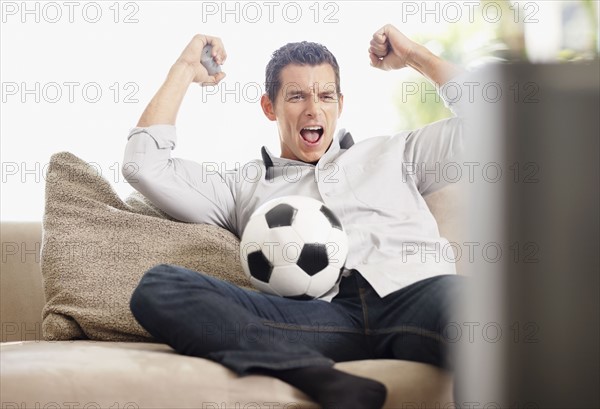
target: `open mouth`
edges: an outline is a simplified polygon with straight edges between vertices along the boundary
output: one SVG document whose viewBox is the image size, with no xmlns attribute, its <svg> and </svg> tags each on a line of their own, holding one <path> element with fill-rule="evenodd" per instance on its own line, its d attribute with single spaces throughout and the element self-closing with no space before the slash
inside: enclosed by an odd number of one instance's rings
<svg viewBox="0 0 600 409">
<path fill-rule="evenodd" d="M 310 145 L 314 145 L 318 143 L 323 135 L 324 131 L 323 127 L 319 126 L 308 126 L 301 129 L 300 134 L 303 139 L 306 143 Z"/>
</svg>

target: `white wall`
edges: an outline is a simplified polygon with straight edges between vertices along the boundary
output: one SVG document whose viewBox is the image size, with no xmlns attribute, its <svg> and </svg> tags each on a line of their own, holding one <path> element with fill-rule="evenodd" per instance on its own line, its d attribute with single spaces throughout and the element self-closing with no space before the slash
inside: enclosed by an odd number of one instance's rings
<svg viewBox="0 0 600 409">
<path fill-rule="evenodd" d="M 345 111 L 339 124 L 352 132 L 356 140 L 397 131 L 398 115 L 392 96 L 398 93 L 403 72 L 383 72 L 370 67 L 367 52 L 372 34 L 385 23 L 393 23 L 408 35 L 440 32 L 448 24 L 469 24 L 471 10 L 457 1 L 452 9 L 446 8 L 447 2 L 418 2 L 382 1 L 318 2 L 308 1 L 284 2 L 110 1 L 71 1 L 41 2 L 2 1 L 1 49 L 1 148 L 2 178 L 1 219 L 6 220 L 41 220 L 43 212 L 44 171 L 51 153 L 69 151 L 89 162 L 95 162 L 120 195 L 125 196 L 133 189 L 123 181 L 119 170 L 127 134 L 164 78 L 170 66 L 193 35 L 200 32 L 223 38 L 229 57 L 224 69 L 228 76 L 217 93 L 192 87 L 185 100 L 177 123 L 180 140 L 175 155 L 199 161 L 241 163 L 259 156 L 259 147 L 265 145 L 278 153 L 277 135 L 273 124 L 265 119 L 257 102 L 264 80 L 264 68 L 272 51 L 287 42 L 306 39 L 323 43 L 336 55 L 341 66 L 342 88 L 345 95 Z M 456 9 L 463 17 L 455 23 Z"/>
<path fill-rule="evenodd" d="M 367 52 L 371 35 L 398 10 L 398 5 L 388 2 L 373 5 L 362 2 L 343 3 L 275 2 L 270 6 L 261 2 L 249 3 L 140 1 L 116 2 L 2 2 L 1 63 L 2 87 L 1 135 L 2 187 L 2 220 L 40 220 L 43 212 L 44 169 L 52 153 L 67 150 L 90 162 L 96 162 L 120 195 L 125 196 L 132 190 L 123 180 L 119 171 L 126 136 L 165 76 L 170 66 L 193 35 L 200 32 L 223 38 L 229 57 L 224 69 L 228 76 L 218 93 L 192 87 L 183 105 L 178 122 L 180 142 L 175 155 L 199 161 L 242 162 L 258 157 L 262 144 L 278 153 L 277 137 L 273 124 L 265 119 L 257 102 L 257 93 L 263 90 L 264 68 L 272 51 L 287 42 L 305 39 L 324 43 L 335 53 L 342 68 L 342 87 L 348 99 L 343 123 L 360 138 L 393 131 L 396 114 L 390 98 L 398 75 L 378 71 L 370 67 Z M 102 93 L 99 101 L 93 102 L 97 89 Z M 301 13 L 299 21 L 293 24 L 297 10 Z M 263 16 L 254 24 L 259 9 Z M 235 12 L 223 15 L 225 8 Z M 101 17 L 93 24 L 99 10 Z"/>
</svg>

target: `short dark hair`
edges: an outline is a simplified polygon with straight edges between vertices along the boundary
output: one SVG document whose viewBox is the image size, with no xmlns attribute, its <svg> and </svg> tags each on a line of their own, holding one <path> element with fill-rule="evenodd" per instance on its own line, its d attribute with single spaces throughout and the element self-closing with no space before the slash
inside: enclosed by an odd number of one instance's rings
<svg viewBox="0 0 600 409">
<path fill-rule="evenodd" d="M 334 70 L 336 86 L 336 93 L 341 94 L 339 67 L 335 56 L 324 46 L 320 44 L 312 42 L 302 41 L 303 42 L 289 43 L 283 46 L 274 52 L 266 68 L 266 79 L 265 88 L 268 96 L 273 104 L 281 87 L 280 74 L 284 67 L 291 64 L 315 66 L 323 64 L 330 64 Z"/>
</svg>

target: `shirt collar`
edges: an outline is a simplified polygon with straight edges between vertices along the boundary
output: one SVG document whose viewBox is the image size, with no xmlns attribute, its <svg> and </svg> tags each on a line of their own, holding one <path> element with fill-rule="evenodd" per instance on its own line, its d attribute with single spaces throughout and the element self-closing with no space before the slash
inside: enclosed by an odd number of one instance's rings
<svg viewBox="0 0 600 409">
<path fill-rule="evenodd" d="M 354 143 L 351 133 L 342 128 L 338 131 L 334 137 L 330 146 L 320 159 L 319 162 L 323 161 L 327 161 L 327 159 L 335 155 L 341 150 L 349 149 Z M 311 164 L 296 160 L 281 158 L 272 154 L 265 145 L 261 149 L 261 156 L 266 169 L 266 179 L 272 179 L 272 168 L 277 167 L 282 167 L 292 163 L 299 165 L 311 166 Z"/>
</svg>

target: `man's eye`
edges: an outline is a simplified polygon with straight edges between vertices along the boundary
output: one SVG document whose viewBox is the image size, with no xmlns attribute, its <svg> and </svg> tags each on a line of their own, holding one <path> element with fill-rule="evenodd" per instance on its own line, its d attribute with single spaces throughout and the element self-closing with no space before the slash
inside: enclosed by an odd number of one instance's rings
<svg viewBox="0 0 600 409">
<path fill-rule="evenodd" d="M 290 96 L 288 100 L 291 101 L 299 101 L 303 99 L 303 96 L 298 94 L 299 95 L 296 95 Z"/>
<path fill-rule="evenodd" d="M 331 95 L 330 94 L 322 96 L 322 99 L 325 101 L 332 102 L 330 101 L 335 101 L 336 99 L 334 95 Z"/>
</svg>

